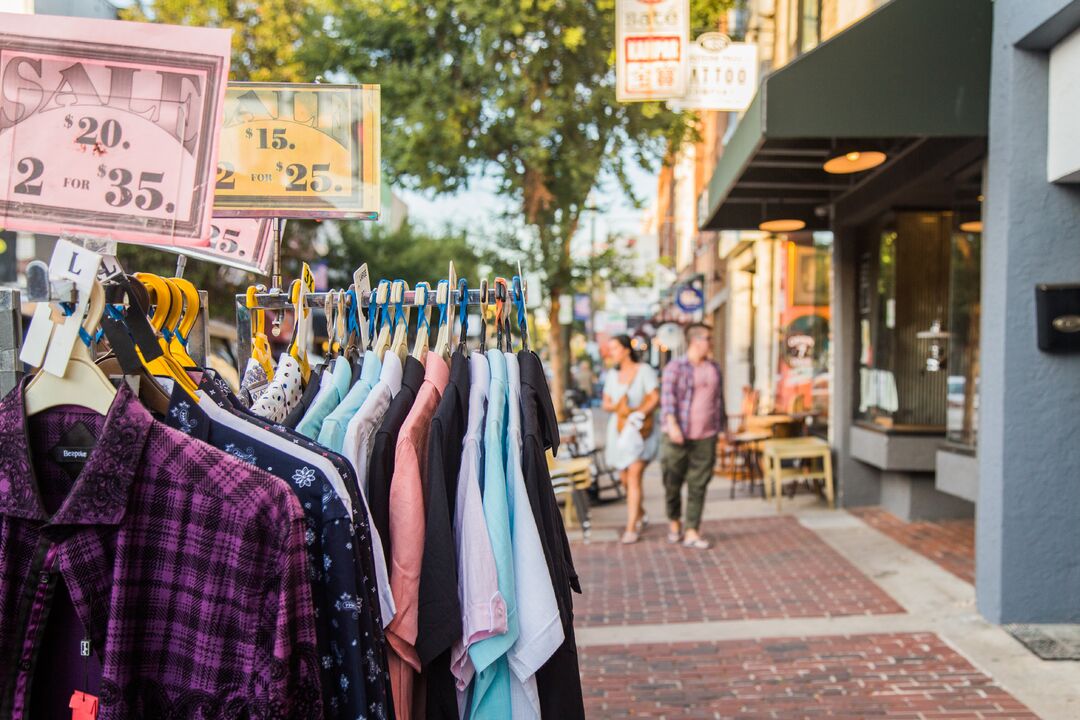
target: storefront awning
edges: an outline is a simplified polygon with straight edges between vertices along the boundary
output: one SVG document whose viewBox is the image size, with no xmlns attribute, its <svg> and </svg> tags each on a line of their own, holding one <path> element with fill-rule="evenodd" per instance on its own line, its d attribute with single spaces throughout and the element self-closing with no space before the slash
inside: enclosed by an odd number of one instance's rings
<svg viewBox="0 0 1080 720">
<path fill-rule="evenodd" d="M 730 139 L 699 202 L 699 221 L 703 229 L 756 229 L 762 221 L 779 217 L 803 219 L 809 229 L 829 228 L 829 207 L 919 143 L 927 140 L 984 138 L 987 133 L 992 15 L 992 0 L 894 0 L 764 79 L 757 94 Z M 877 169 L 851 175 L 831 175 L 821 168 L 826 159 L 850 147 L 883 150 L 890 159 Z"/>
</svg>

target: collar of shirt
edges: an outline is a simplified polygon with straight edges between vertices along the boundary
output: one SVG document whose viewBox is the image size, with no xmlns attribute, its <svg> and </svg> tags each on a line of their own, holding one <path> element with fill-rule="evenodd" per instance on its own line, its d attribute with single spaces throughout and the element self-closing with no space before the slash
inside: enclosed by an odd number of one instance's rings
<svg viewBox="0 0 1080 720">
<path fill-rule="evenodd" d="M 485 408 L 490 382 L 490 372 L 488 363 L 484 355 L 478 352 L 470 354 L 470 393 L 468 405 L 468 428 L 465 441 L 472 440 L 482 442 L 485 419 Z"/>
<path fill-rule="evenodd" d="M 53 525 L 76 525 L 119 524 L 126 510 L 130 487 L 143 452 L 149 430 L 153 420 L 149 412 L 142 406 L 126 383 L 122 383 L 106 417 L 97 443 L 90 452 L 87 461 L 63 503 L 51 519 Z M 0 445 L 4 450 L 0 464 L 0 513 L 30 520 L 48 521 L 49 517 L 40 501 L 31 453 L 23 396 L 25 384 L 31 379 L 27 377 L 16 391 L 9 392 L 0 402 Z"/>
<path fill-rule="evenodd" d="M 400 390 L 403 382 L 404 370 L 400 358 L 394 353 L 388 352 L 382 361 L 382 366 L 379 375 L 379 382 L 389 388 L 391 396 L 396 396 Z"/>
<path fill-rule="evenodd" d="M 450 370 L 443 358 L 434 353 L 429 353 L 426 358 L 425 373 L 425 383 L 430 383 L 439 391 L 440 397 L 445 390 L 449 382 L 450 376 Z"/>
<path fill-rule="evenodd" d="M 308 409 L 297 428 L 300 433 L 312 439 L 317 437 L 327 415 L 338 406 L 349 391 L 352 371 L 351 365 L 345 357 L 338 357 L 334 362 L 333 369 L 328 373 L 324 373 L 323 387 L 316 399 Z"/>
<path fill-rule="evenodd" d="M 522 387 L 529 387 L 538 406 L 539 413 L 537 417 L 539 436 L 545 449 L 551 448 L 553 454 L 557 456 L 559 447 L 559 433 L 555 412 L 543 367 L 538 357 L 533 351 L 521 350 L 518 354 Z"/>
<path fill-rule="evenodd" d="M 325 420 L 318 436 L 318 443 L 338 453 L 342 452 L 346 427 L 348 423 L 362 406 L 372 389 L 378 381 L 383 364 L 376 353 L 368 352 L 364 356 L 359 380 L 348 391 L 337 407 L 331 411 Z"/>
</svg>

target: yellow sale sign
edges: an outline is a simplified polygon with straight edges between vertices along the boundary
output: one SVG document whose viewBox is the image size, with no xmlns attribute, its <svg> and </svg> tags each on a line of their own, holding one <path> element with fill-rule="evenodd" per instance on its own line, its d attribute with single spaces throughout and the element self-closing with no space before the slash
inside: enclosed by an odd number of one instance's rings
<svg viewBox="0 0 1080 720">
<path fill-rule="evenodd" d="M 233 82 L 227 88 L 216 181 L 214 215 L 220 217 L 361 218 L 377 219 L 379 211 L 379 86 L 373 85 L 298 84 Z"/>
</svg>

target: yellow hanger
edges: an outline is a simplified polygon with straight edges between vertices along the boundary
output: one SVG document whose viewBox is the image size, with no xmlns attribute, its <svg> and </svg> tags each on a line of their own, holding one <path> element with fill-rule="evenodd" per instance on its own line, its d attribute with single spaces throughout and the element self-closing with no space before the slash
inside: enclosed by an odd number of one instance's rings
<svg viewBox="0 0 1080 720">
<path fill-rule="evenodd" d="M 198 291 L 191 282 L 182 278 L 165 279 L 170 288 L 176 288 L 182 300 L 182 312 L 178 320 L 172 327 L 170 346 L 171 353 L 181 366 L 187 368 L 197 368 L 198 364 L 189 354 L 186 347 L 187 340 L 198 319 L 201 306 L 201 302 Z M 172 302 L 176 303 L 176 297 L 174 293 Z"/>
<path fill-rule="evenodd" d="M 154 330 L 159 334 L 158 341 L 164 355 L 149 362 L 139 354 L 148 370 L 154 375 L 172 378 L 195 400 L 198 387 L 170 352 L 170 346 L 164 337 L 159 336 L 170 312 L 173 298 L 171 287 L 162 277 L 149 273 L 136 273 L 136 278 L 146 286 L 151 302 L 155 307 L 150 323 Z M 174 290 L 178 295 L 180 290 Z"/>
<path fill-rule="evenodd" d="M 102 415 L 107 415 L 116 395 L 116 391 L 108 378 L 93 361 L 87 347 L 81 338 L 76 338 L 63 376 L 59 377 L 42 369 L 29 381 L 25 390 L 24 401 L 25 412 L 29 416 L 60 405 L 76 405 L 90 409 Z M 86 318 L 82 325 L 84 330 L 92 334 L 97 328 L 105 306 L 104 290 L 100 282 L 94 281 L 89 300 Z"/>
<path fill-rule="evenodd" d="M 295 322 L 293 337 L 288 350 L 289 354 L 298 362 L 303 380 L 306 385 L 311 373 L 307 350 L 311 323 L 310 312 L 306 302 L 306 295 L 314 291 L 314 278 L 307 263 L 302 263 L 301 280 L 293 282 L 290 289 L 290 300 L 294 306 Z"/>
<path fill-rule="evenodd" d="M 263 368 L 268 380 L 273 380 L 274 366 L 273 358 L 267 335 L 265 333 L 265 310 L 258 308 L 255 296 L 257 292 L 256 286 L 248 286 L 246 293 L 246 305 L 249 310 L 251 321 L 251 357 Z"/>
</svg>

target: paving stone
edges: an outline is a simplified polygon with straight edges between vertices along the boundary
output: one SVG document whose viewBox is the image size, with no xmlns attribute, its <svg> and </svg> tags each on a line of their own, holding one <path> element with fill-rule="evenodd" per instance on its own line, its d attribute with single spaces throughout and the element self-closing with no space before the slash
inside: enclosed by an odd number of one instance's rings
<svg viewBox="0 0 1080 720">
<path fill-rule="evenodd" d="M 974 520 L 969 519 L 928 522 L 904 522 L 881 508 L 856 508 L 849 511 L 865 522 L 898 542 L 928 558 L 946 570 L 969 583 L 974 583 L 975 569 L 974 530 Z"/>
<path fill-rule="evenodd" d="M 572 551 L 585 594 L 574 598 L 578 626 L 714 621 L 719 620 L 841 616 L 903 613 L 902 607 L 815 534 L 792 517 L 745 518 L 706 522 L 701 529 L 715 544 L 704 552 L 665 543 L 663 527 L 650 527 L 640 543 L 630 545 L 614 543 L 575 543 Z"/>
<path fill-rule="evenodd" d="M 1035 715 L 931 632 L 699 643 L 622 645 L 581 648 L 581 667 L 586 686 L 587 717 L 662 717 L 671 720 L 718 718 L 992 718 L 1035 719 Z M 884 672 L 850 663 L 852 657 L 881 656 Z M 680 692 L 670 690 L 677 677 Z M 914 667 L 915 677 L 902 671 Z"/>
</svg>

